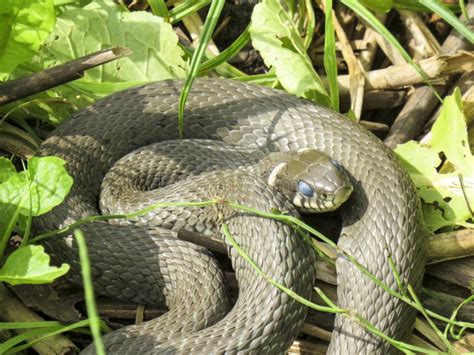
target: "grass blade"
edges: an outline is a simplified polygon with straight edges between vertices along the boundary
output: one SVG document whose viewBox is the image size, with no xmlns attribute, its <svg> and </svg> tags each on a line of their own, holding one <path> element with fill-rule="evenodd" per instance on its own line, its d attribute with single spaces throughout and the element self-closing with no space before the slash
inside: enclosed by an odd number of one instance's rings
<svg viewBox="0 0 474 355">
<path fill-rule="evenodd" d="M 420 0 L 419 2 L 441 17 L 467 39 L 471 44 L 474 43 L 474 32 L 470 30 L 454 15 L 450 9 L 439 1 L 431 0 Z"/>
<path fill-rule="evenodd" d="M 88 216 L 81 219 L 65 227 L 41 234 L 31 239 L 30 243 L 36 243 L 42 240 L 55 236 L 59 236 L 72 231 L 84 224 L 99 221 L 108 221 L 114 219 L 130 219 L 144 215 L 147 213 L 160 208 L 185 206 L 204 207 L 214 205 L 219 202 L 216 200 L 206 200 L 208 201 L 196 202 L 166 202 L 162 203 L 160 202 L 152 204 L 141 210 L 127 214 L 98 215 Z"/>
<path fill-rule="evenodd" d="M 463 15 L 465 19 L 469 19 L 469 16 L 467 10 L 466 5 L 464 1 L 465 0 L 459 0 L 459 4 L 461 12 Z"/>
<path fill-rule="evenodd" d="M 332 10 L 333 4 L 333 0 L 325 0 L 325 29 L 324 52 L 324 67 L 328 81 L 331 106 L 335 111 L 339 111 L 339 88 L 337 78 L 338 73 L 336 57 L 335 34 L 333 23 Z"/>
<path fill-rule="evenodd" d="M 214 30 L 223 7 L 226 0 L 214 0 L 211 4 L 208 14 L 205 21 L 202 34 L 195 52 L 192 57 L 187 77 L 183 88 L 180 94 L 179 103 L 178 117 L 179 133 L 182 138 L 184 131 L 184 114 L 185 104 L 194 80 L 197 76 L 201 60 L 205 53 L 209 41 Z"/>
<path fill-rule="evenodd" d="M 450 354 L 453 349 L 449 341 L 439 329 L 429 316 L 424 308 L 421 303 L 412 287 L 408 284 L 408 291 L 413 300 L 419 307 L 419 309 L 422 314 L 425 318 L 428 323 L 435 332 L 438 337 L 449 351 Z"/>
<path fill-rule="evenodd" d="M 162 17 L 166 19 L 169 19 L 169 12 L 167 7 L 164 1 L 162 0 L 148 0 L 148 4 L 150 5 L 152 12 L 154 15 Z"/>
<path fill-rule="evenodd" d="M 40 328 L 44 328 L 62 326 L 61 322 L 55 321 L 38 321 L 36 322 L 0 322 L 0 329 L 23 329 Z"/>
<path fill-rule="evenodd" d="M 450 319 L 454 321 L 455 320 L 460 309 L 465 305 L 469 303 L 474 301 L 474 295 L 471 295 L 471 296 L 467 298 L 462 302 L 459 305 L 453 312 L 450 318 Z M 446 337 L 448 333 L 453 337 L 453 338 L 458 340 L 460 339 L 460 335 L 464 332 L 465 328 L 461 329 L 461 330 L 458 335 L 454 333 L 454 327 L 452 324 L 448 324 L 445 329 L 444 333 L 443 333 Z"/>
<path fill-rule="evenodd" d="M 102 342 L 100 332 L 100 324 L 101 322 L 97 312 L 93 290 L 91 277 L 90 262 L 88 255 L 87 248 L 84 235 L 82 231 L 78 229 L 75 229 L 74 234 L 79 250 L 79 254 L 85 295 L 86 307 L 91 331 L 94 343 L 96 353 L 99 355 L 105 355 L 105 349 Z"/>
<path fill-rule="evenodd" d="M 195 12 L 208 5 L 212 1 L 208 0 L 189 0 L 181 2 L 169 11 L 169 20 L 172 25 L 178 22 L 183 18 Z"/>
<path fill-rule="evenodd" d="M 36 343 L 41 341 L 49 337 L 79 328 L 85 327 L 89 324 L 89 320 L 83 320 L 66 326 L 62 325 L 45 328 L 34 329 L 30 331 L 20 334 L 0 344 L 0 354 L 6 354 L 10 353 L 13 354 L 28 348 Z M 39 337 L 38 338 L 24 345 L 21 345 L 17 347 L 13 347 L 13 346 L 35 336 Z"/>
<path fill-rule="evenodd" d="M 212 70 L 218 66 L 226 62 L 237 54 L 250 40 L 249 25 L 246 28 L 232 44 L 224 50 L 218 55 L 208 60 L 201 64 L 199 70 L 198 75 L 202 75 L 208 71 Z"/>
<path fill-rule="evenodd" d="M 306 31 L 304 39 L 304 44 L 307 49 L 309 48 L 312 42 L 316 25 L 316 22 L 315 15 L 312 3 L 314 3 L 310 0 L 305 0 L 305 4 L 307 20 L 308 22 L 306 27 Z"/>
<path fill-rule="evenodd" d="M 403 10 L 407 10 L 421 12 L 429 12 L 429 9 L 421 4 L 420 1 L 416 0 L 394 0 L 393 4 L 393 8 Z M 458 11 L 460 8 L 460 6 L 454 3 L 450 3 L 448 4 L 444 4 L 453 11 Z M 459 0 L 459 2 L 463 2 L 463 0 Z"/>
</svg>

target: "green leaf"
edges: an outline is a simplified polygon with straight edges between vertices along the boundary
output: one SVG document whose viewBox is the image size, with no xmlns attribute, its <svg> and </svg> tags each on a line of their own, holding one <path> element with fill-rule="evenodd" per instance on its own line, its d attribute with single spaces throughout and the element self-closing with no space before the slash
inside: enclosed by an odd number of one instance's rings
<svg viewBox="0 0 474 355">
<path fill-rule="evenodd" d="M 131 55 L 86 71 L 83 78 L 35 96 L 35 98 L 53 97 L 60 98 L 67 98 L 69 105 L 43 102 L 40 107 L 36 105 L 27 107 L 35 116 L 54 123 L 58 123 L 70 116 L 70 106 L 81 109 L 93 101 L 121 89 L 154 81 L 185 77 L 188 65 L 183 58 L 184 52 L 178 45 L 178 38 L 170 24 L 148 12 L 142 11 L 129 12 L 111 0 L 93 1 L 82 8 L 68 8 L 58 16 L 56 26 L 38 55 L 27 65 L 22 66 L 16 75 L 23 75 L 67 62 L 90 53 L 114 46 L 121 46 L 129 48 L 133 51 Z"/>
<path fill-rule="evenodd" d="M 34 217 L 50 211 L 54 207 L 60 204 L 68 194 L 73 184 L 73 180 L 64 167 L 65 161 L 59 158 L 53 157 L 34 157 L 29 160 L 28 165 L 29 180 L 32 182 L 31 189 L 33 206 L 32 210 Z"/>
<path fill-rule="evenodd" d="M 16 211 L 19 207 L 19 214 L 25 216 L 37 216 L 47 212 L 62 202 L 72 186 L 73 181 L 64 167 L 65 162 L 61 159 L 56 157 L 32 157 L 29 162 L 27 170 L 13 175 L 6 181 L 0 185 L 0 230 L 9 223 L 13 211 Z"/>
<path fill-rule="evenodd" d="M 71 83 L 70 86 L 80 92 L 89 92 L 93 93 L 98 96 L 106 96 L 113 92 L 120 91 L 136 86 L 143 85 L 150 81 L 146 80 L 147 81 L 142 81 L 112 82 L 107 82 L 103 81 L 101 82 L 83 81 L 78 80 Z"/>
<path fill-rule="evenodd" d="M 0 183 L 2 183 L 9 179 L 9 178 L 15 174 L 16 174 L 16 170 L 13 164 L 10 160 L 3 157 L 0 157 Z"/>
<path fill-rule="evenodd" d="M 454 170 L 462 174 L 466 177 L 470 175 L 474 175 L 474 159 L 470 151 L 465 118 L 462 109 L 462 100 L 460 90 L 456 88 L 453 94 L 445 98 L 443 104 L 440 114 L 433 126 L 431 132 L 432 136 L 431 143 L 432 148 L 439 152 L 443 152 L 446 156 L 449 162 L 454 165 Z"/>
<path fill-rule="evenodd" d="M 14 227 L 19 224 L 21 229 L 25 229 L 31 221 L 31 216 L 36 216 L 48 212 L 63 201 L 71 188 L 73 181 L 64 167 L 64 160 L 54 157 L 32 157 L 28 163 L 28 169 L 18 173 L 11 172 L 10 177 L 0 185 L 0 259 L 2 256 L 11 233 Z M 28 228 L 24 236 L 24 241 L 28 240 Z"/>
<path fill-rule="evenodd" d="M 326 106 L 329 106 L 329 98 L 323 83 L 314 69 L 296 25 L 290 16 L 281 5 L 278 0 L 265 0 L 254 7 L 250 31 L 253 45 L 260 53 L 266 65 L 275 68 L 277 76 L 282 86 L 289 92 L 295 95 L 310 99 Z"/>
<path fill-rule="evenodd" d="M 0 2 L 0 81 L 7 79 L 14 69 L 20 64 L 30 59 L 39 49 L 54 27 L 55 21 L 55 14 L 52 0 L 4 0 Z"/>
<path fill-rule="evenodd" d="M 454 226 L 457 224 L 447 220 L 443 215 L 443 211 L 433 205 L 429 204 L 423 203 L 422 208 L 425 224 L 430 231 L 435 231 L 442 228 L 450 226 Z"/>
<path fill-rule="evenodd" d="M 474 158 L 469 149 L 465 119 L 462 110 L 460 91 L 456 89 L 452 95 L 445 98 L 441 112 L 431 131 L 431 140 L 429 146 L 423 146 L 416 142 L 411 141 L 397 147 L 395 151 L 401 157 L 423 200 L 428 206 L 424 206 L 425 223 L 433 231 L 446 226 L 459 225 L 468 225 L 464 222 L 472 217 L 469 206 L 474 206 Z M 446 158 L 443 162 L 440 158 L 441 154 Z"/>
<path fill-rule="evenodd" d="M 94 82 L 108 82 L 113 83 L 122 82 L 153 81 L 184 77 L 186 65 L 182 57 L 183 53 L 177 44 L 178 39 L 171 26 L 161 18 L 144 11 L 128 12 L 111 0 L 105 0 L 90 3 L 83 8 L 67 10 L 58 17 L 57 24 L 53 32 L 46 42 L 41 57 L 46 66 L 57 65 L 76 58 L 108 47 L 119 46 L 127 47 L 133 51 L 132 55 L 86 71 L 84 77 L 79 81 Z"/>
<path fill-rule="evenodd" d="M 69 271 L 69 265 L 63 263 L 59 268 L 50 266 L 49 267 L 50 259 L 49 255 L 44 252 L 44 248 L 41 246 L 29 245 L 13 252 L 7 259 L 0 271 L 0 281 L 10 283 L 11 285 L 26 284 L 37 284 L 48 283 L 65 274 Z"/>
</svg>

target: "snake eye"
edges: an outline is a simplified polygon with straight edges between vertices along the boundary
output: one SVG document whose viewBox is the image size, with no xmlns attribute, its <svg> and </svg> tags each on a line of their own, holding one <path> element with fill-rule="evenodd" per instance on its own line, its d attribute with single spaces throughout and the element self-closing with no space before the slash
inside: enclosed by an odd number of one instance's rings
<svg viewBox="0 0 474 355">
<path fill-rule="evenodd" d="M 305 197 L 309 198 L 313 196 L 314 192 L 314 190 L 305 182 L 300 180 L 299 182 L 298 180 L 298 189 Z"/>
</svg>

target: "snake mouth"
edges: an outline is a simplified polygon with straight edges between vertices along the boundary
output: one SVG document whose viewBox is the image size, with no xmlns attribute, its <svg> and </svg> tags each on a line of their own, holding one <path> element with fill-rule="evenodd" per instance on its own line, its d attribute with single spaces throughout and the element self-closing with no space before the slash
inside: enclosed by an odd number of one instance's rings
<svg viewBox="0 0 474 355">
<path fill-rule="evenodd" d="M 338 207 L 335 208 L 338 208 L 344 203 L 348 200 L 353 191 L 353 187 L 349 185 L 345 186 L 343 186 L 338 189 L 337 190 L 334 195 L 334 205 Z"/>
</svg>

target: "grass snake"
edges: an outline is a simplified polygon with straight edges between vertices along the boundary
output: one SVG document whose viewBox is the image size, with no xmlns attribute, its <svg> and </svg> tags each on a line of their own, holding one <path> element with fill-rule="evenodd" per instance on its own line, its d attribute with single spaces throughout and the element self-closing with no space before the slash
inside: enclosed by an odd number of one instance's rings
<svg viewBox="0 0 474 355">
<path fill-rule="evenodd" d="M 142 353 L 282 353 L 288 348 L 300 330 L 306 314 L 305 307 L 265 281 L 230 247 L 229 252 L 239 283 L 239 297 L 231 311 L 223 273 L 210 253 L 204 248 L 177 239 L 165 229 L 151 229 L 140 223 L 128 225 L 93 222 L 82 227 L 87 239 L 96 293 L 146 304 L 166 305 L 170 310 L 163 316 L 142 325 L 126 327 L 105 335 L 104 342 L 109 353 L 131 354 Z M 387 260 L 392 258 L 402 279 L 419 289 L 424 269 L 425 255 L 421 210 L 415 188 L 394 154 L 373 135 L 338 113 L 277 90 L 224 79 L 197 79 L 190 92 L 185 111 L 185 137 L 189 139 L 210 139 L 257 150 L 265 153 L 316 149 L 324 152 L 341 164 L 349 175 L 354 191 L 342 210 L 343 225 L 338 247 L 352 255 L 373 274 L 393 289 L 399 288 Z M 56 155 L 66 160 L 68 172 L 74 177 L 74 187 L 64 203 L 35 221 L 35 229 L 40 231 L 56 229 L 86 216 L 98 214 L 100 189 L 104 177 L 116 161 L 136 149 L 153 143 L 178 139 L 177 108 L 183 81 L 167 80 L 116 93 L 75 114 L 73 118 L 56 129 L 39 149 L 39 156 Z M 271 278 L 284 284 L 303 297 L 310 298 L 313 284 L 313 254 L 302 239 L 295 237 L 293 230 L 282 223 L 229 209 L 182 207 L 161 211 L 173 221 L 180 219 L 192 226 L 201 225 L 213 231 L 207 217 L 219 212 L 219 221 L 225 221 L 240 244 Z M 343 254 L 339 253 L 336 261 L 338 305 L 356 312 L 388 336 L 405 341 L 412 329 L 416 313 L 403 302 L 390 296 L 359 271 Z M 395 349 L 366 330 L 351 318 L 337 314 L 329 353 L 352 354 L 392 353 Z M 175 189 L 169 200 L 197 200 L 218 196 L 226 199 L 226 188 L 243 182 L 239 172 L 223 179 L 195 176 L 190 190 Z M 288 203 L 282 196 L 256 182 L 234 190 L 229 198 L 265 211 L 275 208 L 288 209 Z M 68 235 L 61 239 L 49 239 L 44 244 L 55 259 L 70 262 L 72 279 L 80 283 L 80 268 L 75 241 Z M 92 354 L 94 349 L 90 346 L 83 352 Z"/>
</svg>

